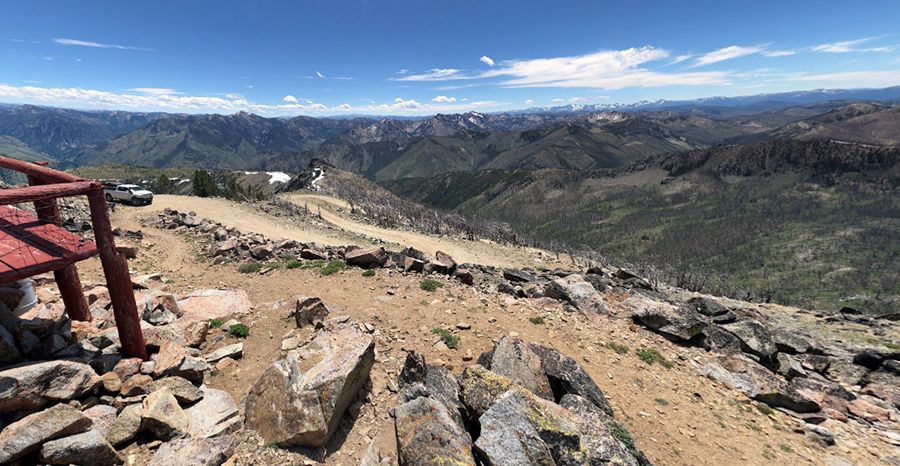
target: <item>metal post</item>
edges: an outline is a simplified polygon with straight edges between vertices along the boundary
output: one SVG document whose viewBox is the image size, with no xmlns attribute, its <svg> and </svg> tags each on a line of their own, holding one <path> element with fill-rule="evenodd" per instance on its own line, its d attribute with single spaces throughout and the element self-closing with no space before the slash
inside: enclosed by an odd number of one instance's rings
<svg viewBox="0 0 900 466">
<path fill-rule="evenodd" d="M 147 361 L 146 345 L 141 328 L 129 272 L 126 261 L 116 250 L 105 198 L 103 194 L 102 185 L 98 184 L 88 195 L 92 222 L 95 238 L 114 311 L 114 315 L 123 351 L 128 357 L 137 357 Z"/>
<path fill-rule="evenodd" d="M 67 312 L 73 320 L 84 321 L 91 321 L 92 317 L 85 297 L 76 266 L 68 263 L 64 268 L 54 271 L 54 277 L 64 303 Z M 33 201 L 38 219 L 59 226 L 61 223 L 58 204 L 55 198 Z M 45 183 L 35 177 L 28 176 L 29 185 L 39 185 Z"/>
</svg>

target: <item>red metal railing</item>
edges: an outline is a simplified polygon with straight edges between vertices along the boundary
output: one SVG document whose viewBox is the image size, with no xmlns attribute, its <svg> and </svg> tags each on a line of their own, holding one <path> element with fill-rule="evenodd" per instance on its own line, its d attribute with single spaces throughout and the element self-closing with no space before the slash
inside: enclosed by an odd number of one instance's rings
<svg viewBox="0 0 900 466">
<path fill-rule="evenodd" d="M 60 226 L 60 219 L 57 198 L 83 195 L 87 196 L 96 246 L 96 254 L 99 254 L 112 304 L 117 328 L 124 353 L 128 356 L 147 360 L 146 344 L 141 330 L 129 272 L 125 258 L 116 251 L 115 244 L 102 184 L 35 164 L 0 156 L 0 167 L 19 172 L 27 175 L 30 187 L 0 189 L 0 206 L 33 202 L 38 220 L 46 224 Z M 61 264 L 50 264 L 67 311 L 73 320 L 91 321 L 91 316 L 74 262 L 86 258 L 76 254 L 70 256 Z M 40 248 L 35 241 L 29 241 L 32 247 Z M 10 274 L 7 279 L 15 278 L 19 274 Z"/>
</svg>

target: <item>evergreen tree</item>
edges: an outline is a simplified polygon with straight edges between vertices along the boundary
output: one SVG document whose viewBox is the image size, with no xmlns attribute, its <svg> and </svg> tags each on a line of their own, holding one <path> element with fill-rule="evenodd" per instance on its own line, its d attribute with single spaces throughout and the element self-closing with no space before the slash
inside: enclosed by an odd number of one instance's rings
<svg viewBox="0 0 900 466">
<path fill-rule="evenodd" d="M 217 195 L 217 188 L 215 180 L 210 173 L 204 170 L 195 170 L 193 177 L 193 189 L 194 195 L 201 197 L 209 197 Z"/>
<path fill-rule="evenodd" d="M 164 174 L 160 174 L 155 183 L 153 187 L 153 191 L 158 194 L 168 194 L 172 192 L 172 184 L 168 177 Z"/>
</svg>

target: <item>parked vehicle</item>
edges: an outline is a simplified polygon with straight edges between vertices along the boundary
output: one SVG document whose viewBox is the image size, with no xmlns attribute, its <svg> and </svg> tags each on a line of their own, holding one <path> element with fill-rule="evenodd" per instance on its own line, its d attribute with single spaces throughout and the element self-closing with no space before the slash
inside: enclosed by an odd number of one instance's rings
<svg viewBox="0 0 900 466">
<path fill-rule="evenodd" d="M 107 202 L 119 202 L 134 205 L 150 205 L 153 200 L 153 193 L 145 189 L 138 185 L 130 184 L 105 184 L 104 191 Z"/>
</svg>

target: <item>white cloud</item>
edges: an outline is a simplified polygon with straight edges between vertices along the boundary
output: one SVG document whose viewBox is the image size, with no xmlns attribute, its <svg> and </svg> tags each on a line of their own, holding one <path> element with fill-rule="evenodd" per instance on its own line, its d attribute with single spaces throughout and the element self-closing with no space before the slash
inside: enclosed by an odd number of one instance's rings
<svg viewBox="0 0 900 466">
<path fill-rule="evenodd" d="M 100 43 L 99 42 L 65 38 L 56 38 L 52 41 L 60 45 L 71 46 L 78 46 L 96 48 L 118 49 L 123 50 L 132 50 L 153 51 L 147 48 L 124 45 Z"/>
<path fill-rule="evenodd" d="M 797 51 L 789 50 L 776 50 L 772 51 L 762 51 L 762 55 L 766 57 L 782 57 L 795 55 Z"/>
<path fill-rule="evenodd" d="M 727 72 L 700 72 L 664 73 L 643 68 L 646 64 L 669 57 L 669 51 L 648 46 L 615 51 L 603 51 L 585 55 L 569 57 L 505 61 L 495 68 L 482 73 L 480 77 L 511 77 L 499 84 L 504 87 L 590 88 L 619 89 L 629 87 L 656 87 L 674 85 L 706 85 L 727 83 Z"/>
<path fill-rule="evenodd" d="M 325 76 L 319 71 L 317 69 L 315 73 L 317 77 L 321 79 L 325 79 Z"/>
<path fill-rule="evenodd" d="M 487 56 L 481 56 L 479 60 L 483 63 L 491 67 L 495 66 L 495 61 L 491 58 Z"/>
<path fill-rule="evenodd" d="M 563 103 L 564 101 L 564 99 L 560 98 L 555 98 L 551 100 L 553 101 L 551 102 L 556 103 Z"/>
<path fill-rule="evenodd" d="M 294 103 L 294 104 L 298 103 L 298 99 L 295 96 L 291 95 L 287 95 L 282 98 L 282 102 L 289 103 Z"/>
<path fill-rule="evenodd" d="M 523 102 L 527 105 L 532 105 L 534 102 L 535 101 L 531 99 L 527 99 Z"/>
<path fill-rule="evenodd" d="M 182 94 L 174 89 L 168 88 L 142 87 L 125 89 L 132 92 L 137 92 L 142 94 L 157 95 L 171 95 Z"/>
<path fill-rule="evenodd" d="M 52 56 L 43 56 L 42 59 L 46 61 L 53 61 L 54 59 L 54 57 Z"/>
<path fill-rule="evenodd" d="M 762 52 L 764 48 L 760 46 L 742 46 L 732 45 L 704 54 L 697 58 L 692 67 L 698 67 L 755 54 Z"/>
<path fill-rule="evenodd" d="M 457 100 L 455 97 L 449 96 L 439 95 L 432 99 L 433 102 L 442 103 L 451 103 L 456 101 Z"/>
<path fill-rule="evenodd" d="M 694 56 L 690 54 L 685 54 L 674 57 L 670 63 L 670 65 L 678 64 L 688 60 L 692 58 Z"/>
<path fill-rule="evenodd" d="M 866 37 L 866 38 L 823 44 L 811 47 L 810 49 L 815 52 L 830 53 L 872 52 L 890 52 L 896 49 L 896 46 L 887 46 L 863 48 L 858 48 L 857 46 L 871 41 L 877 38 L 873 37 Z"/>
<path fill-rule="evenodd" d="M 411 74 L 403 76 L 399 78 L 394 79 L 398 81 L 440 81 L 460 79 L 470 79 L 470 76 L 463 75 L 459 69 L 447 68 L 436 68 L 420 74 Z"/>
</svg>

